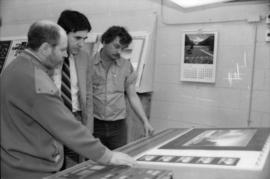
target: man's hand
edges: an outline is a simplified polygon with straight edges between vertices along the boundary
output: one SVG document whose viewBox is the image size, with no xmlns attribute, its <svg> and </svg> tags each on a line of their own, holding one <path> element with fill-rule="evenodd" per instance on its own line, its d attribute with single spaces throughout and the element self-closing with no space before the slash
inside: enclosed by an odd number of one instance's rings
<svg viewBox="0 0 270 179">
<path fill-rule="evenodd" d="M 144 125 L 145 135 L 146 137 L 151 136 L 154 134 L 154 130 L 150 123 L 147 121 Z"/>
<path fill-rule="evenodd" d="M 116 165 L 125 165 L 132 166 L 136 165 L 136 161 L 131 157 L 128 155 L 124 153 L 113 151 L 113 154 L 109 164 Z"/>
</svg>

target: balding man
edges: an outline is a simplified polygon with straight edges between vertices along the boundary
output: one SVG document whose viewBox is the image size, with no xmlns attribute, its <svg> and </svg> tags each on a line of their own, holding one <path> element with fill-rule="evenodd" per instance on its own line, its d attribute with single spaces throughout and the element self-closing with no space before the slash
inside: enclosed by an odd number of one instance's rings
<svg viewBox="0 0 270 179">
<path fill-rule="evenodd" d="M 126 154 L 111 151 L 101 144 L 99 140 L 95 139 L 87 128 L 77 121 L 71 112 L 64 104 L 60 96 L 60 92 L 51 79 L 55 68 L 63 63 L 63 57 L 67 56 L 67 37 L 66 33 L 61 27 L 54 23 L 49 21 L 39 21 L 32 24 L 28 32 L 28 48 L 11 63 L 2 73 L 0 78 L 1 130 L 1 177 L 5 179 L 39 179 L 57 172 L 62 167 L 63 161 L 63 144 L 69 147 L 80 154 L 97 162 L 109 164 L 134 165 L 134 160 Z"/>
</svg>

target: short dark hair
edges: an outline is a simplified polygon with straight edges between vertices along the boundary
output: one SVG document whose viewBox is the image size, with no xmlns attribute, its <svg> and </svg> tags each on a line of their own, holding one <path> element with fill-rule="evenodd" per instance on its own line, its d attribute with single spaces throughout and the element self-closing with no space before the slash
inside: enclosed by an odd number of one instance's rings
<svg viewBox="0 0 270 179">
<path fill-rule="evenodd" d="M 85 15 L 77 11 L 69 10 L 64 10 L 60 15 L 59 20 L 58 18 L 57 24 L 59 25 L 65 30 L 67 34 L 71 32 L 75 32 L 83 30 L 87 30 L 89 33 L 91 30 L 91 26 L 89 21 Z"/>
<path fill-rule="evenodd" d="M 30 26 L 27 36 L 28 36 L 28 40 L 27 47 L 33 50 L 37 50 L 44 42 L 46 42 L 53 46 L 55 46 L 59 43 L 60 37 L 60 27 L 56 24 L 54 24 L 50 22 L 41 21 L 37 21 Z"/>
<path fill-rule="evenodd" d="M 101 42 L 107 44 L 111 42 L 117 37 L 121 38 L 120 39 L 120 44 L 125 45 L 129 45 L 131 43 L 132 39 L 131 35 L 130 35 L 124 27 L 118 26 L 114 26 L 110 27 L 106 32 L 105 31 L 101 37 Z"/>
</svg>

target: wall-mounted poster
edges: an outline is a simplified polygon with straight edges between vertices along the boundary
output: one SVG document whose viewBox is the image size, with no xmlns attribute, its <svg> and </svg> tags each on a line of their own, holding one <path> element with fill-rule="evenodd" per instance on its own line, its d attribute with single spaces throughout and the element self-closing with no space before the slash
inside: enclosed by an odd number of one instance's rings
<svg viewBox="0 0 270 179">
<path fill-rule="evenodd" d="M 7 58 L 11 44 L 12 44 L 12 41 L 10 40 L 6 40 L 4 41 L 0 41 L 0 74 L 1 74 L 3 67 L 4 69 L 5 62 Z"/>
<path fill-rule="evenodd" d="M 181 70 L 181 81 L 185 81 L 202 82 L 214 83 L 215 81 L 216 60 L 217 46 L 217 32 L 204 32 L 198 31 L 200 32 L 184 32 L 183 35 L 182 47 Z"/>
<path fill-rule="evenodd" d="M 4 68 L 14 59 L 27 47 L 27 41 L 26 37 L 8 37 L 10 38 L 1 39 L 0 42 L 0 74 Z"/>
</svg>

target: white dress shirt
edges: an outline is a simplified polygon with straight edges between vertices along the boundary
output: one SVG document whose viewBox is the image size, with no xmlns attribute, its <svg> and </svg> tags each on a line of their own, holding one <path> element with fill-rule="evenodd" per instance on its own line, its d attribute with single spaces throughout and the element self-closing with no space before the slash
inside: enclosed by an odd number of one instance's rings
<svg viewBox="0 0 270 179">
<path fill-rule="evenodd" d="M 72 106 L 72 112 L 76 112 L 81 110 L 80 104 L 79 101 L 79 91 L 78 80 L 77 73 L 76 69 L 75 62 L 73 55 L 71 55 L 69 56 L 70 72 L 70 76 L 71 88 Z M 62 66 L 56 69 L 54 74 L 53 79 L 58 89 L 61 91 L 61 82 L 62 74 L 61 76 L 62 67 Z"/>
</svg>

